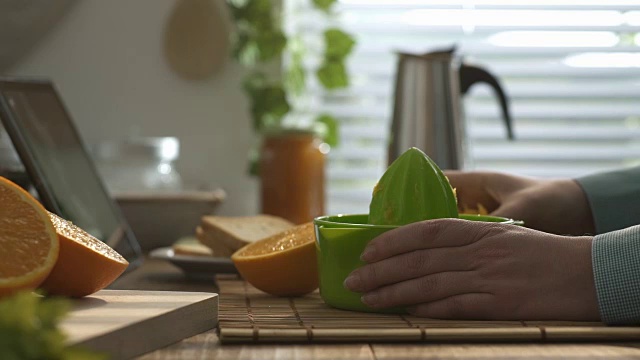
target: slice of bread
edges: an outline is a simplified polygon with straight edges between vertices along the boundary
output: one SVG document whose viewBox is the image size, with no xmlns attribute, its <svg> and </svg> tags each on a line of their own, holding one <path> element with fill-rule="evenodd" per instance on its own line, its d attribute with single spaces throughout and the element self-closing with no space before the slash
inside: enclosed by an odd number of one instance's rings
<svg viewBox="0 0 640 360">
<path fill-rule="evenodd" d="M 212 236 L 209 233 L 205 232 L 201 226 L 196 227 L 196 237 L 200 243 L 208 248 L 212 251 L 212 255 L 216 257 L 229 257 L 235 252 L 231 248 L 227 247 L 222 241 Z"/>
<path fill-rule="evenodd" d="M 248 244 L 279 233 L 290 228 L 294 227 L 294 224 L 282 218 L 269 215 L 256 215 L 258 216 L 236 217 L 208 216 L 202 217 L 201 225 L 202 229 L 210 238 L 215 239 L 223 243 L 226 247 L 235 251 Z"/>
<path fill-rule="evenodd" d="M 172 245 L 173 250 L 175 255 L 201 256 L 213 256 L 213 251 L 208 247 L 202 244 L 195 238 L 184 238 L 179 240 Z"/>
</svg>

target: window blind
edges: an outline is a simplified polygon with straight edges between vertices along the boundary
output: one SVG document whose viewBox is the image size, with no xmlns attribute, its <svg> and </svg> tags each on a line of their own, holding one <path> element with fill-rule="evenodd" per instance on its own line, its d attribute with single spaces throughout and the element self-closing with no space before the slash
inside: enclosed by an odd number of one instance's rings
<svg viewBox="0 0 640 360">
<path fill-rule="evenodd" d="M 336 23 L 356 37 L 358 45 L 349 62 L 352 85 L 349 89 L 328 93 L 311 79 L 308 111 L 330 111 L 340 120 L 341 142 L 329 155 L 328 178 L 328 213 L 367 212 L 373 186 L 386 167 L 386 151 L 393 101 L 396 61 L 395 50 L 418 52 L 429 48 L 455 44 L 466 60 L 484 66 L 499 77 L 511 101 L 516 140 L 508 142 L 497 103 L 488 87 L 476 85 L 464 99 L 470 157 L 466 169 L 492 170 L 539 177 L 573 177 L 597 171 L 640 164 L 640 1 L 484 0 L 471 1 L 383 0 L 340 0 L 336 7 L 338 17 L 325 17 L 312 10 L 307 1 L 287 0 L 286 26 L 303 37 L 309 45 L 306 65 L 312 72 L 322 52 L 320 37 L 324 29 Z"/>
</svg>

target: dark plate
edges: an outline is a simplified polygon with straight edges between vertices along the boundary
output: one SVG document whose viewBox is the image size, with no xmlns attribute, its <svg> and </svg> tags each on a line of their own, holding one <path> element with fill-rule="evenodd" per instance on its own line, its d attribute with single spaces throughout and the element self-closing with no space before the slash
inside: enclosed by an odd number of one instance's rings
<svg viewBox="0 0 640 360">
<path fill-rule="evenodd" d="M 189 275 L 205 275 L 228 274 L 237 274 L 237 270 L 230 258 L 203 256 L 176 255 L 171 247 L 163 247 L 151 251 L 149 255 L 151 258 L 164 260 L 170 262 L 174 265 L 182 270 Z"/>
</svg>

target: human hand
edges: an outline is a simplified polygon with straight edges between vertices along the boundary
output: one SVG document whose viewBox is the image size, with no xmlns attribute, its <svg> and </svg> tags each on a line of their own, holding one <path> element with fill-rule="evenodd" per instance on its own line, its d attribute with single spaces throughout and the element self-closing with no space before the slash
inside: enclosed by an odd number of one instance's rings
<svg viewBox="0 0 640 360">
<path fill-rule="evenodd" d="M 370 242 L 361 258 L 368 264 L 354 271 L 345 281 L 345 287 L 352 291 L 363 293 L 362 302 L 373 308 L 404 306 L 414 315 L 445 319 L 530 320 L 599 320 L 599 315 L 591 262 L 592 237 L 564 237 L 513 225 L 468 221 L 457 219 L 435 219 L 411 224 L 386 232 Z"/>
<path fill-rule="evenodd" d="M 586 197 L 580 185 L 572 179 L 544 180 L 490 172 L 469 172 L 447 171 L 445 173 L 451 184 L 456 189 L 459 208 L 476 208 L 477 204 L 481 204 L 489 211 L 491 215 L 507 217 L 524 221 L 527 227 L 556 234 L 582 235 L 595 233 L 595 227 L 590 207 Z"/>
</svg>

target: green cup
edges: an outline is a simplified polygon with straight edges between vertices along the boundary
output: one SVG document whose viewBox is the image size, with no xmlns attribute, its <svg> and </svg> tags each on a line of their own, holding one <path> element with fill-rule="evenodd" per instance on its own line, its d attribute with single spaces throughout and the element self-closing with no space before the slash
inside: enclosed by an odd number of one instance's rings
<svg viewBox="0 0 640 360">
<path fill-rule="evenodd" d="M 320 295 L 328 305 L 341 309 L 368 312 L 395 313 L 402 313 L 406 311 L 402 308 L 396 308 L 380 310 L 368 307 L 360 301 L 361 294 L 350 291 L 344 288 L 343 283 L 347 276 L 354 270 L 365 264 L 359 259 L 366 246 L 371 240 L 385 232 L 400 227 L 391 225 L 374 225 L 368 224 L 368 214 L 359 214 L 357 215 L 342 215 L 317 217 L 314 221 L 316 236 L 316 243 L 319 271 Z M 522 222 L 500 217 L 480 215 L 467 215 L 461 214 L 460 218 L 466 220 L 492 222 L 507 224 L 522 225 Z"/>
</svg>

